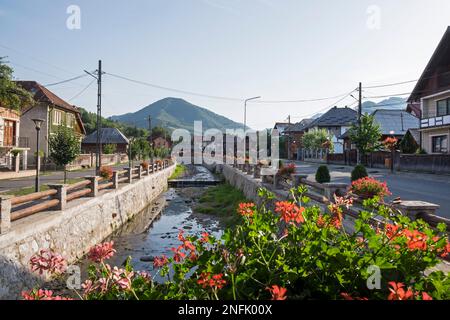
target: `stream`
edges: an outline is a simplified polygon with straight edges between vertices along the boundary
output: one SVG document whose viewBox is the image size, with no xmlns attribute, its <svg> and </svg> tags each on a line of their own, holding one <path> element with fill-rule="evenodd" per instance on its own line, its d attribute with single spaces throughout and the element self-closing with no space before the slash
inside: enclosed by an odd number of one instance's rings
<svg viewBox="0 0 450 320">
<path fill-rule="evenodd" d="M 220 221 L 215 217 L 194 212 L 193 208 L 197 199 L 201 196 L 207 187 L 188 187 L 180 189 L 170 188 L 157 199 L 106 240 L 113 240 L 116 253 L 108 262 L 111 266 L 122 266 L 129 256 L 131 259 L 131 263 L 135 270 L 144 271 L 154 274 L 153 265 L 153 257 L 164 255 L 170 256 L 174 253 L 169 248 L 180 246 L 177 236 L 180 230 L 184 230 L 186 235 L 199 235 L 205 231 L 217 237 L 222 235 L 223 229 L 220 225 Z M 206 181 L 215 179 L 212 173 L 202 166 L 189 166 L 187 175 L 182 180 L 197 180 Z M 83 278 L 85 280 L 86 270 L 89 263 L 86 259 L 81 262 Z"/>
</svg>

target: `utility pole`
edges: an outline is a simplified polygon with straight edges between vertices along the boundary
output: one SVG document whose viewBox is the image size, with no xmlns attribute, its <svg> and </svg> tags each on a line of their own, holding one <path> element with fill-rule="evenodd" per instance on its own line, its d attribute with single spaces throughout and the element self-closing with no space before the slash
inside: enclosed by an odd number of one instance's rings
<svg viewBox="0 0 450 320">
<path fill-rule="evenodd" d="M 362 107 L 362 84 L 360 81 L 358 91 L 359 91 L 358 108 L 358 131 L 360 134 L 361 130 L 361 125 Z M 361 156 L 359 148 L 357 148 L 357 164 L 361 164 Z"/>
<path fill-rule="evenodd" d="M 153 155 L 154 151 L 153 146 L 153 141 L 152 126 L 151 117 L 149 114 L 148 118 L 149 134 L 149 142 L 151 149 L 151 163 L 153 166 L 153 160 L 154 162 Z"/>
<path fill-rule="evenodd" d="M 101 132 L 102 128 L 101 117 L 101 95 L 102 73 L 103 75 L 102 68 L 102 62 L 100 59 L 98 62 L 98 68 L 94 74 L 85 70 L 84 71 L 91 76 L 97 80 L 98 89 L 97 100 L 97 122 L 96 126 L 97 131 L 96 138 L 96 175 L 100 174 L 102 148 L 101 143 Z"/>
</svg>

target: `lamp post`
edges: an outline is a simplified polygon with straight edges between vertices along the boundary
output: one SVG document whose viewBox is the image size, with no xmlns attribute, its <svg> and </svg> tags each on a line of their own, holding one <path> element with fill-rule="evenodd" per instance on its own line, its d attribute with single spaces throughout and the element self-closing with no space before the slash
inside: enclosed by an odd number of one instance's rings
<svg viewBox="0 0 450 320">
<path fill-rule="evenodd" d="M 254 100 L 259 99 L 262 97 L 260 96 L 256 96 L 258 97 L 249 98 L 244 101 L 244 133 L 246 130 L 246 116 L 247 104 L 248 102 Z"/>
<path fill-rule="evenodd" d="M 35 187 L 35 192 L 39 192 L 39 186 L 40 184 L 39 179 L 40 159 L 40 149 L 39 151 L 40 146 L 39 144 L 40 136 L 41 125 L 45 121 L 41 119 L 33 119 L 31 120 L 35 123 L 36 133 L 36 168 Z"/>
</svg>

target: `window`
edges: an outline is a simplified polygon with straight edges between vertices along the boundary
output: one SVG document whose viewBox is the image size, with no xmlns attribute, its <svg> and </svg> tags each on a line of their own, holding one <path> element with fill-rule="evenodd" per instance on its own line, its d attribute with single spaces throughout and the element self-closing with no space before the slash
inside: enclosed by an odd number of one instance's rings
<svg viewBox="0 0 450 320">
<path fill-rule="evenodd" d="M 436 136 L 432 137 L 432 152 L 435 153 L 447 153 L 448 151 L 448 147 L 447 149 L 448 143 L 448 137 L 447 135 L 444 135 L 440 136 Z"/>
<path fill-rule="evenodd" d="M 74 115 L 71 113 L 67 113 L 66 117 L 67 127 L 73 128 L 72 127 L 74 126 L 75 120 Z"/>
<path fill-rule="evenodd" d="M 437 116 L 442 116 L 449 115 L 450 113 L 450 98 L 446 99 L 437 101 Z"/>
<path fill-rule="evenodd" d="M 58 110 L 54 109 L 53 114 L 53 124 L 57 125 L 61 125 L 62 123 L 62 112 Z"/>
</svg>

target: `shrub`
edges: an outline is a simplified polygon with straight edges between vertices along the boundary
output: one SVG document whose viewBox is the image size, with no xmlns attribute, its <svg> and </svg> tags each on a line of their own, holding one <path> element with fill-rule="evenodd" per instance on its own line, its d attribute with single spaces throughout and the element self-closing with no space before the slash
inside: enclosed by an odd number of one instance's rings
<svg viewBox="0 0 450 320">
<path fill-rule="evenodd" d="M 108 166 L 102 166 L 100 169 L 100 176 L 105 179 L 109 180 L 111 179 L 113 175 L 113 171 L 112 167 Z"/>
<path fill-rule="evenodd" d="M 318 183 L 326 183 L 330 182 L 330 174 L 327 166 L 323 165 L 319 167 L 316 173 L 315 178 Z"/>
<path fill-rule="evenodd" d="M 117 149 L 117 145 L 115 144 L 108 144 L 104 145 L 103 149 L 103 153 L 106 154 L 113 154 L 115 153 Z"/>
<path fill-rule="evenodd" d="M 89 279 L 83 283 L 80 295 L 85 300 L 167 299 L 188 300 L 219 299 L 224 300 L 311 299 L 380 300 L 409 300 L 450 299 L 450 284 L 448 275 L 433 269 L 450 251 L 445 224 L 439 224 L 437 229 L 431 229 L 423 220 L 411 221 L 407 216 L 397 215 L 387 206 L 379 205 L 379 210 L 367 209 L 360 212 L 354 223 L 354 232 L 346 231 L 342 225 L 344 207 L 353 205 L 348 198 L 336 198 L 335 203 L 329 206 L 327 214 L 315 206 L 307 206 L 306 187 L 291 190 L 293 201 L 275 202 L 275 211 L 266 204 L 275 198 L 273 194 L 264 189 L 257 191 L 262 204 L 241 203 L 236 211 L 243 223 L 233 229 L 227 229 L 220 240 L 205 232 L 190 236 L 181 231 L 178 235 L 178 241 L 171 250 L 172 254 L 155 257 L 153 264 L 155 275 L 133 270 L 128 259 L 123 267 L 111 267 L 106 261 L 114 255 L 113 242 L 98 245 L 91 249 L 88 256 L 94 263 L 89 269 Z M 51 256 L 41 256 L 34 265 L 36 273 L 54 263 Z M 371 290 L 366 284 L 373 283 L 374 265 L 380 278 L 380 288 Z M 377 202 L 373 200 L 366 200 L 367 208 L 373 208 Z M 371 221 L 376 217 L 385 223 L 374 226 Z M 27 292 L 24 297 L 36 298 L 40 297 Z M 154 281 L 158 276 L 164 281 Z M 58 267 L 63 261 L 56 260 Z"/>
<path fill-rule="evenodd" d="M 362 178 L 368 177 L 368 174 L 365 167 L 364 166 L 359 164 L 359 165 L 356 166 L 351 173 L 351 180 L 352 182 L 358 180 Z"/>
<path fill-rule="evenodd" d="M 391 194 L 385 182 L 381 182 L 375 179 L 368 177 L 366 177 L 352 182 L 351 191 L 356 194 L 363 198 L 372 198 L 376 196 L 382 198 Z"/>
</svg>

